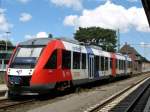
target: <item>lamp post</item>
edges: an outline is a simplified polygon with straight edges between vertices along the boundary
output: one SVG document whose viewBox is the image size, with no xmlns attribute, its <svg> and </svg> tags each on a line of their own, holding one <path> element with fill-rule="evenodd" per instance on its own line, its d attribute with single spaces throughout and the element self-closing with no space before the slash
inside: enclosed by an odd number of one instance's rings
<svg viewBox="0 0 150 112">
<path fill-rule="evenodd" d="M 8 47 L 8 41 L 7 43 L 9 35 L 11 32 L 7 31 L 6 34 L 6 49 L 5 49 L 7 53 Z"/>
<path fill-rule="evenodd" d="M 118 27 L 117 32 L 117 45 L 118 49 L 117 49 L 119 53 L 120 47 L 120 31 Z"/>
</svg>

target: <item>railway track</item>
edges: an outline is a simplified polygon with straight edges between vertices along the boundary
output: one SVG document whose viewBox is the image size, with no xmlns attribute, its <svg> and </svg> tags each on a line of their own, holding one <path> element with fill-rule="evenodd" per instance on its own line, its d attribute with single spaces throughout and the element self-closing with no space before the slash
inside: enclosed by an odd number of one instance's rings
<svg viewBox="0 0 150 112">
<path fill-rule="evenodd" d="M 133 86 L 128 87 L 114 95 L 115 96 L 112 96 L 104 101 L 97 104 L 91 107 L 84 111 L 85 112 L 133 112 L 133 109 L 135 112 L 135 108 L 141 98 L 150 86 L 150 78 L 146 78 L 142 80 L 132 85 Z"/>
<path fill-rule="evenodd" d="M 0 100 L 0 110 L 6 109 L 8 107 L 13 107 L 14 109 L 14 107 L 22 104 L 26 104 L 30 102 L 36 101 L 36 99 L 32 99 L 21 101 L 14 101 L 7 99 L 2 99 L 4 100 Z M 125 89 L 121 92 L 117 93 L 117 95 L 111 97 L 104 102 L 103 101 L 103 105 L 101 102 L 101 105 L 99 104 L 95 106 L 94 107 L 94 108 L 89 109 L 91 110 L 84 111 L 87 112 L 93 112 L 97 111 L 101 108 L 105 106 L 106 106 L 107 103 L 112 101 L 114 99 L 118 97 L 116 96 L 119 96 L 125 92 L 126 91 L 127 91 L 138 84 L 139 83 L 144 82 L 142 81 L 149 80 L 145 78 L 145 79 L 142 80 L 137 83 L 133 84 L 132 86 Z"/>
<path fill-rule="evenodd" d="M 17 101 L 10 100 L 6 98 L 7 99 L 4 99 L 0 100 L 0 109 L 7 109 L 5 108 L 19 105 L 31 102 L 35 101 L 31 99 L 31 100 Z"/>
</svg>

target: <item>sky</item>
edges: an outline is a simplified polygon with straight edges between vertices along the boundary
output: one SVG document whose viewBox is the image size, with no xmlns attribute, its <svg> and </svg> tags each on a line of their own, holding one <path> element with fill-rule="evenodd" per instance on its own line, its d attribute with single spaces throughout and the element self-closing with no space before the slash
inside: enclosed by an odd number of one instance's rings
<svg viewBox="0 0 150 112">
<path fill-rule="evenodd" d="M 43 36 L 41 37 L 46 37 L 50 33 L 55 37 L 64 37 L 72 39 L 74 34 L 79 27 L 89 27 L 94 26 L 116 30 L 120 29 L 119 30 L 120 34 L 120 42 L 122 47 L 126 42 L 137 49 L 138 52 L 150 60 L 150 30 L 146 16 L 140 0 L 0 0 L 0 40 L 4 40 L 9 39 L 15 44 L 33 38 Z M 7 35 L 6 32 L 11 32 Z"/>
</svg>

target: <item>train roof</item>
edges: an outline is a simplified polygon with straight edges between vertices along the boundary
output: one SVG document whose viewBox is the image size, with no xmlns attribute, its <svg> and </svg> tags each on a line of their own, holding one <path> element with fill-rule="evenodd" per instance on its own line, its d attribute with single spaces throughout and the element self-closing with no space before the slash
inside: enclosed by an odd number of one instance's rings
<svg viewBox="0 0 150 112">
<path fill-rule="evenodd" d="M 18 43 L 20 44 L 18 45 L 46 45 L 52 40 L 60 40 L 65 41 L 71 43 L 80 45 L 82 43 L 78 41 L 73 39 L 68 39 L 63 37 L 61 38 L 38 38 L 30 39 L 26 41 Z"/>
<path fill-rule="evenodd" d="M 87 45 L 93 48 L 97 49 L 102 50 L 102 48 L 98 46 L 92 45 L 87 44 L 89 43 L 80 42 L 76 40 L 72 39 L 70 39 L 62 37 L 63 38 L 54 38 L 56 39 L 52 38 L 54 39 L 50 38 L 38 38 L 30 39 L 26 41 L 19 43 L 19 45 L 46 45 L 50 42 L 48 41 L 55 40 L 60 40 L 74 44 L 81 45 Z"/>
<path fill-rule="evenodd" d="M 95 55 L 97 55 L 101 54 L 101 56 L 111 57 L 111 53 L 106 51 L 103 51 L 101 47 L 93 45 L 85 44 L 87 43 L 80 42 L 76 40 L 64 38 L 54 38 L 56 39 L 48 38 L 33 38 L 35 39 L 31 39 L 20 43 L 19 45 L 25 46 L 32 45 L 38 45 L 36 46 L 40 45 L 39 46 L 43 45 L 47 45 L 50 41 L 55 40 L 61 40 L 64 44 L 66 46 L 67 50 L 71 50 L 76 51 L 76 50 L 80 52 L 83 51 L 81 52 L 86 53 L 89 48 L 92 50 Z M 116 53 L 117 58 L 120 59 L 125 59 L 125 55 L 120 54 Z M 70 47 L 71 46 L 73 47 Z"/>
<path fill-rule="evenodd" d="M 49 41 L 53 40 L 50 38 L 35 38 L 33 39 L 32 39 L 19 43 L 19 45 L 47 45 Z"/>
</svg>

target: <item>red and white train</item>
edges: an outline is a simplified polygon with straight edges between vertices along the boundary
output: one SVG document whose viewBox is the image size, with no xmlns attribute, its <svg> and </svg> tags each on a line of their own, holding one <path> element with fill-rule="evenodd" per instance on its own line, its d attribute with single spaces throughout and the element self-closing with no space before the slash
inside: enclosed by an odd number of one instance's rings
<svg viewBox="0 0 150 112">
<path fill-rule="evenodd" d="M 64 39 L 37 38 L 36 39 L 32 39 L 21 43 L 17 46 L 11 58 L 7 69 L 6 78 L 7 85 L 9 89 L 8 93 L 10 96 L 20 94 L 39 94 L 50 90 L 55 88 L 59 89 L 63 89 L 70 86 L 83 84 L 91 82 L 105 78 L 114 77 L 123 75 L 127 75 L 131 74 L 131 66 L 132 60 L 126 55 L 111 53 L 103 51 L 100 47 L 89 45 L 84 45 L 76 41 L 71 41 Z"/>
</svg>

